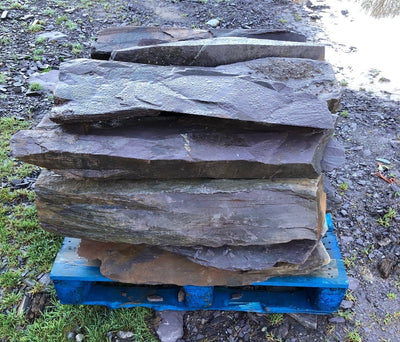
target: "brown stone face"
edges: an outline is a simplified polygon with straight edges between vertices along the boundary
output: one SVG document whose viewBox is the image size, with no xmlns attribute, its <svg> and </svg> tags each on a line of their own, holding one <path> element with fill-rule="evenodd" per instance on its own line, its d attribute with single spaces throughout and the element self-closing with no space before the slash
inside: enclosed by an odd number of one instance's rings
<svg viewBox="0 0 400 342">
<path fill-rule="evenodd" d="M 193 246 L 202 245 L 211 247 L 259 245 L 263 246 L 285 243 L 295 240 L 320 240 L 324 217 L 318 207 L 324 206 L 325 199 L 320 190 L 322 183 L 320 179 L 289 179 L 277 181 L 259 180 L 220 180 L 116 181 L 74 180 L 43 171 L 36 184 L 37 204 L 39 220 L 43 228 L 65 236 L 85 238 L 94 240 L 170 246 Z"/>
<path fill-rule="evenodd" d="M 321 242 L 305 263 L 301 265 L 280 263 L 266 270 L 245 272 L 241 271 L 228 271 L 200 265 L 181 256 L 162 250 L 157 247 L 142 245 L 134 246 L 127 244 L 104 243 L 93 241 L 83 240 L 78 251 L 79 255 L 89 259 L 97 259 L 101 260 L 100 272 L 105 276 L 118 282 L 137 284 L 174 284 L 182 286 L 186 285 L 207 286 L 237 286 L 248 285 L 266 280 L 271 276 L 308 274 L 329 262 L 329 257 Z"/>
</svg>

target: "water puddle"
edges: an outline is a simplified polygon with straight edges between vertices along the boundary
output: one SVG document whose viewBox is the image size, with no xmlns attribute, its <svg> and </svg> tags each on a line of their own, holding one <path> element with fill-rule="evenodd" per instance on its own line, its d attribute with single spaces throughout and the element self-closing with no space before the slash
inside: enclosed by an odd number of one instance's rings
<svg viewBox="0 0 400 342">
<path fill-rule="evenodd" d="M 319 38 L 322 43 L 327 44 L 326 59 L 336 68 L 337 78 L 343 85 L 356 90 L 363 90 L 381 95 L 392 100 L 400 100 L 400 47 L 398 43 L 398 35 L 400 31 L 400 16 L 376 18 L 369 15 L 359 2 L 344 0 L 331 0 L 327 1 L 318 1 L 314 4 L 330 6 L 330 9 L 323 10 L 318 13 L 322 18 L 317 22 L 322 25 L 324 31 Z M 374 3 L 385 1 L 400 8 L 400 1 L 397 6 L 395 0 L 373 0 Z M 390 7 L 389 13 L 394 13 L 397 9 Z M 363 0 L 364 5 L 372 0 Z"/>
</svg>

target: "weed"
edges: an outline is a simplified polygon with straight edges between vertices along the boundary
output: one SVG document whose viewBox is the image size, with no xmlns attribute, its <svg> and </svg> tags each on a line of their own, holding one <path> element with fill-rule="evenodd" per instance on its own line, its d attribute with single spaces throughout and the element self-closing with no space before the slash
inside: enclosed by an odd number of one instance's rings
<svg viewBox="0 0 400 342">
<path fill-rule="evenodd" d="M 82 52 L 83 50 L 83 49 L 82 45 L 78 43 L 74 43 L 72 46 L 72 51 L 74 54 L 78 54 Z"/>
<path fill-rule="evenodd" d="M 390 324 L 392 321 L 393 316 L 389 313 L 386 313 L 384 320 L 383 318 L 383 323 L 386 325 Z"/>
<path fill-rule="evenodd" d="M 356 299 L 353 294 L 352 291 L 348 290 L 347 289 L 345 296 L 345 298 L 346 300 L 355 302 L 356 300 Z"/>
<path fill-rule="evenodd" d="M 67 29 L 71 30 L 71 31 L 76 29 L 77 28 L 77 24 L 70 20 L 66 21 L 65 25 Z"/>
<path fill-rule="evenodd" d="M 299 14 L 295 13 L 294 16 L 295 21 L 301 21 L 302 19 L 302 18 Z"/>
<path fill-rule="evenodd" d="M 288 21 L 282 18 L 280 18 L 279 21 L 281 24 L 286 24 L 287 22 Z"/>
<path fill-rule="evenodd" d="M 40 24 L 36 24 L 29 26 L 28 30 L 31 32 L 35 33 L 43 30 L 43 26 Z"/>
<path fill-rule="evenodd" d="M 349 112 L 346 110 L 344 110 L 340 112 L 340 116 L 344 117 L 342 118 L 347 118 L 349 116 Z"/>
<path fill-rule="evenodd" d="M 265 334 L 266 341 L 273 342 L 282 342 L 282 339 L 275 336 L 273 332 L 269 332 L 267 331 L 267 327 L 263 327 L 261 330 L 261 331 L 266 333 Z"/>
<path fill-rule="evenodd" d="M 274 326 L 280 325 L 283 321 L 283 314 L 279 313 L 273 313 L 268 315 L 268 320 L 271 325 Z"/>
<path fill-rule="evenodd" d="M 353 330 L 349 332 L 348 332 L 347 336 L 346 334 L 345 342 L 362 342 L 362 339 L 360 335 L 357 330 Z"/>
<path fill-rule="evenodd" d="M 397 295 L 395 293 L 389 292 L 390 293 L 386 293 L 388 294 L 386 295 L 389 300 L 395 300 L 397 299 Z"/>
<path fill-rule="evenodd" d="M 11 39 L 7 37 L 3 37 L 5 36 L 1 37 L 0 38 L 0 44 L 3 45 L 9 45 L 11 43 Z"/>
<path fill-rule="evenodd" d="M 21 271 L 17 271 L 9 270 L 0 274 L 0 286 L 7 289 L 8 288 L 13 288 L 19 285 L 21 281 Z"/>
<path fill-rule="evenodd" d="M 2 301 L 0 304 L 0 308 L 4 310 L 6 309 L 10 309 L 16 305 L 22 298 L 22 292 L 16 292 L 18 293 L 12 292 L 7 292 L 2 294 Z"/>
<path fill-rule="evenodd" d="M 397 216 L 397 212 L 391 207 L 389 207 L 388 212 L 382 217 L 378 219 L 377 218 L 377 223 L 384 227 L 388 228 L 391 224 L 391 220 L 395 218 Z"/>
<path fill-rule="evenodd" d="M 36 39 L 36 43 L 41 44 L 45 42 L 46 40 L 46 38 L 44 37 L 37 37 Z"/>
<path fill-rule="evenodd" d="M 22 10 L 25 9 L 25 6 L 22 5 L 18 2 L 13 2 L 12 4 L 11 2 L 10 9 L 18 10 Z"/>
<path fill-rule="evenodd" d="M 64 22 L 67 22 L 68 20 L 68 16 L 66 15 L 61 15 L 63 16 L 59 16 L 56 20 L 56 22 L 55 20 L 56 25 L 60 25 Z"/>
<path fill-rule="evenodd" d="M 29 90 L 32 91 L 40 91 L 42 89 L 42 85 L 41 84 L 36 82 L 33 82 L 29 84 Z"/>
<path fill-rule="evenodd" d="M 54 16 L 56 12 L 55 10 L 48 7 L 44 10 L 44 14 L 47 16 L 52 17 Z"/>
<path fill-rule="evenodd" d="M 39 48 L 34 50 L 32 59 L 35 61 L 41 61 L 42 59 L 42 54 L 44 53 L 44 49 L 43 48 Z"/>
<path fill-rule="evenodd" d="M 340 85 L 344 87 L 347 87 L 349 85 L 347 81 L 344 79 L 343 78 L 340 82 Z"/>
<path fill-rule="evenodd" d="M 5 84 L 7 80 L 7 77 L 5 73 L 1 72 L 0 75 L 0 84 Z"/>
<path fill-rule="evenodd" d="M 350 311 L 337 310 L 339 311 L 337 313 L 339 317 L 342 317 L 346 319 L 347 320 L 351 319 L 353 315 L 354 314 Z"/>
<path fill-rule="evenodd" d="M 348 190 L 349 184 L 347 182 L 343 182 L 339 184 L 339 188 L 341 191 L 345 191 Z"/>
</svg>

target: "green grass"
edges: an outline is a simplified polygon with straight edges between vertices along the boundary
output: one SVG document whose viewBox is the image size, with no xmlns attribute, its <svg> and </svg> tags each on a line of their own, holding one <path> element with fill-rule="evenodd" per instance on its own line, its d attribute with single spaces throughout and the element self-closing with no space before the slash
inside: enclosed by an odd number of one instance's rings
<svg viewBox="0 0 400 342">
<path fill-rule="evenodd" d="M 83 49 L 82 45 L 78 43 L 74 43 L 72 46 L 72 51 L 74 54 L 78 54 L 82 52 L 83 50 Z"/>
<path fill-rule="evenodd" d="M 28 277 L 33 280 L 41 273 L 50 271 L 54 259 L 61 245 L 62 238 L 43 230 L 39 225 L 36 208 L 34 204 L 35 195 L 33 191 L 25 189 L 15 190 L 7 186 L 0 189 L 0 259 L 6 260 L 3 264 L 5 268 L 0 275 L 0 287 L 2 291 L 0 298 L 0 341 L 9 342 L 67 342 L 67 333 L 79 327 L 85 342 L 94 342 L 107 341 L 106 333 L 122 330 L 134 332 L 135 336 L 133 341 L 153 342 L 158 341 L 152 334 L 148 326 L 152 313 L 150 309 L 138 308 L 111 310 L 103 307 L 79 306 L 69 306 L 59 304 L 52 287 L 48 288 L 51 298 L 51 302 L 40 316 L 33 320 L 28 320 L 24 313 L 18 314 L 14 307 L 19 305 L 24 295 L 24 290 L 21 286 L 24 272 L 29 271 Z M 9 141 L 12 135 L 21 129 L 26 129 L 30 127 L 30 122 L 18 120 L 11 118 L 0 118 L 0 161 L 0 178 L 4 181 L 16 178 L 22 178 L 38 171 L 37 167 L 16 161 L 11 157 Z M 32 296 L 45 290 L 43 285 L 36 282 L 31 291 Z"/>
<path fill-rule="evenodd" d="M 1 72 L 0 75 L 0 84 L 5 84 L 7 80 L 7 75 L 5 73 Z"/>
<path fill-rule="evenodd" d="M 40 91 L 42 89 L 42 85 L 40 83 L 32 82 L 31 84 L 30 82 L 29 89 L 29 90 L 34 91 Z"/>
</svg>

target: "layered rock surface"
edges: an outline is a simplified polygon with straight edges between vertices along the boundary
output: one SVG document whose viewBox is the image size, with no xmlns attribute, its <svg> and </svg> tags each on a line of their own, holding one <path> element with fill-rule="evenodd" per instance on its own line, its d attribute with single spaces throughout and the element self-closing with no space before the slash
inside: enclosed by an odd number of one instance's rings
<svg viewBox="0 0 400 342">
<path fill-rule="evenodd" d="M 195 180 L 147 181 L 115 181 L 73 180 L 48 172 L 43 172 L 36 183 L 37 205 L 39 219 L 43 228 L 62 235 L 101 241 L 121 242 L 136 244 L 191 246 L 201 245 L 213 247 L 228 245 L 238 246 L 279 244 L 297 240 L 319 240 L 324 227 L 325 197 L 320 179 L 292 179 L 276 182 L 264 180 Z"/>
<path fill-rule="evenodd" d="M 303 42 L 283 42 L 275 40 L 259 39 L 240 37 L 218 37 L 214 38 L 180 42 L 182 41 L 144 46 L 137 46 L 113 51 L 111 54 L 111 60 L 159 65 L 207 66 L 212 67 L 225 64 L 230 64 L 260 58 L 273 57 L 305 58 L 319 60 L 324 60 L 325 51 L 324 46 Z"/>
<path fill-rule="evenodd" d="M 329 256 L 321 242 L 317 246 L 304 264 L 300 265 L 285 263 L 278 264 L 266 270 L 244 272 L 240 271 L 232 271 L 203 266 L 197 263 L 157 247 L 144 245 L 134 246 L 127 244 L 104 243 L 96 241 L 83 240 L 78 251 L 79 255 L 89 259 L 97 259 L 101 260 L 100 270 L 103 275 L 116 281 L 137 284 L 174 284 L 182 286 L 186 285 L 205 286 L 238 286 L 249 285 L 263 281 L 273 276 L 296 275 L 308 274 L 329 262 Z"/>
<path fill-rule="evenodd" d="M 50 169 L 70 177 L 81 178 L 144 179 L 213 178 L 269 178 L 273 177 L 288 178 L 314 178 L 319 176 L 320 170 L 319 162 L 330 135 L 330 131 L 299 129 L 273 131 L 242 129 L 225 125 L 221 127 L 213 127 L 212 122 L 184 117 L 165 117 L 138 121 L 115 128 L 99 128 L 91 127 L 85 130 L 80 127 L 65 127 L 49 122 L 33 130 L 20 131 L 10 140 L 15 157 L 26 162 Z"/>
<path fill-rule="evenodd" d="M 91 58 L 98 59 L 104 59 L 108 60 L 113 50 L 117 50 L 139 46 L 153 45 L 176 41 L 194 40 L 218 37 L 240 37 L 275 40 L 294 41 L 304 42 L 307 39 L 302 35 L 288 31 L 276 30 L 248 29 L 238 29 L 232 30 L 228 29 L 208 30 L 191 29 L 172 27 L 144 27 L 127 26 L 123 27 L 114 27 L 104 29 L 98 32 L 97 39 L 92 48 L 91 54 Z"/>
<path fill-rule="evenodd" d="M 158 116 L 164 113 L 176 113 L 188 115 L 258 123 L 270 126 L 294 126 L 327 129 L 333 129 L 332 117 L 325 103 L 312 94 L 286 91 L 282 94 L 269 83 L 250 77 L 227 74 L 210 69 L 163 67 L 156 66 L 80 59 L 65 63 L 60 67 L 60 80 L 54 94 L 56 105 L 50 116 L 52 120 L 59 123 L 94 122 L 101 120 L 119 119 L 143 116 Z"/>
</svg>

